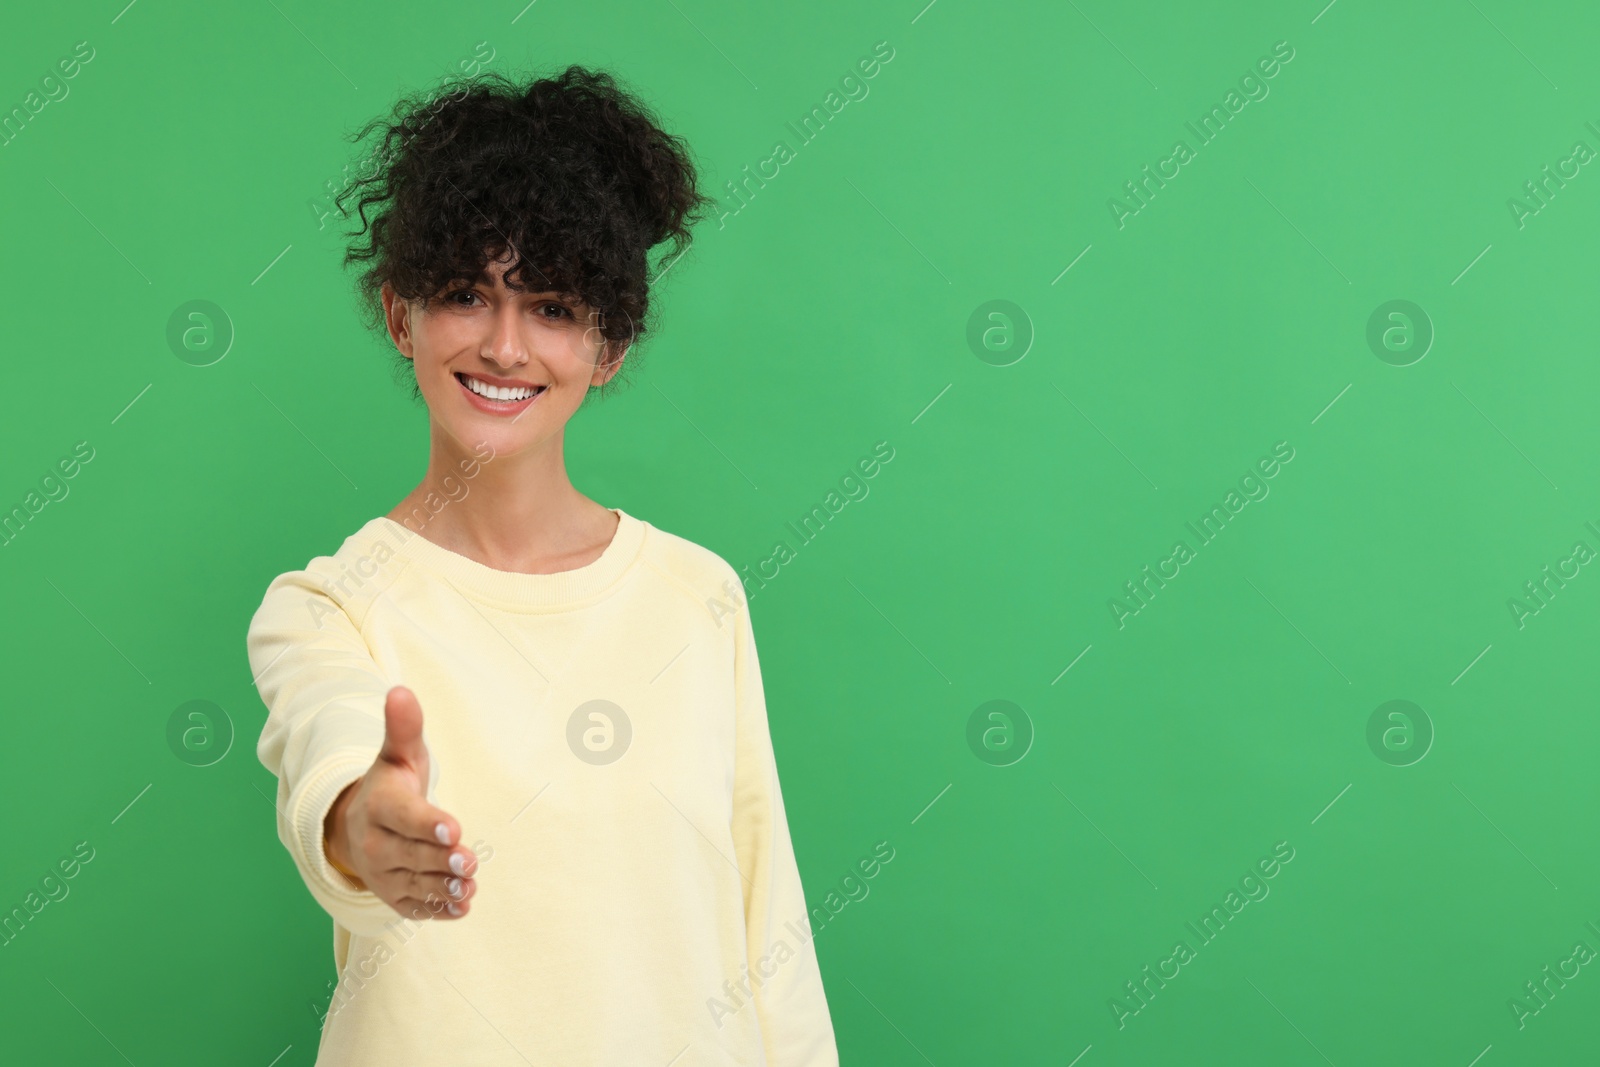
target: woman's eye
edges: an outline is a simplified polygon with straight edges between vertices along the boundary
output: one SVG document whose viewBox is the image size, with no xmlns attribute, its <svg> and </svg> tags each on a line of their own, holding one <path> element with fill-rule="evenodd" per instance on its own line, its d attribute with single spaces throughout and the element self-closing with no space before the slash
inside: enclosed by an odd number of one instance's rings
<svg viewBox="0 0 1600 1067">
<path fill-rule="evenodd" d="M 471 299 L 477 296 L 472 290 L 458 290 L 450 295 L 447 299 L 463 306 L 470 306 Z M 463 297 L 469 298 L 464 304 L 460 299 Z"/>
<path fill-rule="evenodd" d="M 571 315 L 570 310 L 563 305 L 554 303 L 546 303 L 540 306 L 542 311 L 546 311 L 553 308 L 557 313 L 555 317 L 558 318 Z"/>
</svg>

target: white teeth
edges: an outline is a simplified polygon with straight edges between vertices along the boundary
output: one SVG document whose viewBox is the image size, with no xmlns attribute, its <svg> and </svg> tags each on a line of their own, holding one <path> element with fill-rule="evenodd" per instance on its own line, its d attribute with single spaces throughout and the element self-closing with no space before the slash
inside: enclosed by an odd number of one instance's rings
<svg viewBox="0 0 1600 1067">
<path fill-rule="evenodd" d="M 483 382 L 471 376 L 463 376 L 467 387 L 477 394 L 493 400 L 504 401 L 514 401 L 528 398 L 535 395 L 538 390 L 525 387 L 514 388 L 493 386 Z"/>
</svg>

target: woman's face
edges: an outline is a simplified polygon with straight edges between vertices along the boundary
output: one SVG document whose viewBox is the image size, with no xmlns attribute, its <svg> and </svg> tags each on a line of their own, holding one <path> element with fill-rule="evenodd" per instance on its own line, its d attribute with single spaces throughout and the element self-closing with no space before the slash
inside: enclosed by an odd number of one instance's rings
<svg viewBox="0 0 1600 1067">
<path fill-rule="evenodd" d="M 454 283 L 427 311 L 396 296 L 386 285 L 383 298 L 389 333 L 398 348 L 412 363 L 433 424 L 456 441 L 464 454 L 487 442 L 497 457 L 512 454 L 559 436 L 591 386 L 602 385 L 614 375 L 622 359 L 601 366 L 604 351 L 598 316 L 583 304 L 553 292 L 512 292 L 503 283 L 508 257 L 488 264 L 477 284 Z"/>
</svg>

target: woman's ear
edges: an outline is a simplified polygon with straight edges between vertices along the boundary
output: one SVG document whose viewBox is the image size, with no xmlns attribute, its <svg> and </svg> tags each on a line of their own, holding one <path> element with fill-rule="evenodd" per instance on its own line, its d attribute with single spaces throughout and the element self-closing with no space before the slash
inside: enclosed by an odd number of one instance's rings
<svg viewBox="0 0 1600 1067">
<path fill-rule="evenodd" d="M 398 297 L 389 282 L 383 282 L 381 294 L 384 311 L 385 324 L 392 341 L 405 358 L 414 360 L 410 315 L 411 309 L 410 302 Z"/>
<path fill-rule="evenodd" d="M 597 366 L 590 384 L 597 386 L 606 384 L 615 376 L 627 355 L 631 342 L 619 343 L 608 341 L 602 349 L 603 357 L 602 362 Z"/>
</svg>

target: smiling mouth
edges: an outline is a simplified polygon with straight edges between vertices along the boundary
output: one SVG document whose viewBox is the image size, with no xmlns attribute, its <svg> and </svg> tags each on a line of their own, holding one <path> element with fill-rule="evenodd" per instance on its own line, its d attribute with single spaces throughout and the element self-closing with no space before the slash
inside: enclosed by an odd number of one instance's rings
<svg viewBox="0 0 1600 1067">
<path fill-rule="evenodd" d="M 532 399 L 545 391 L 547 387 L 542 385 L 533 385 L 515 388 L 492 385 L 462 372 L 454 372 L 454 377 L 466 389 L 487 402 L 497 404 L 513 405 Z"/>
</svg>

